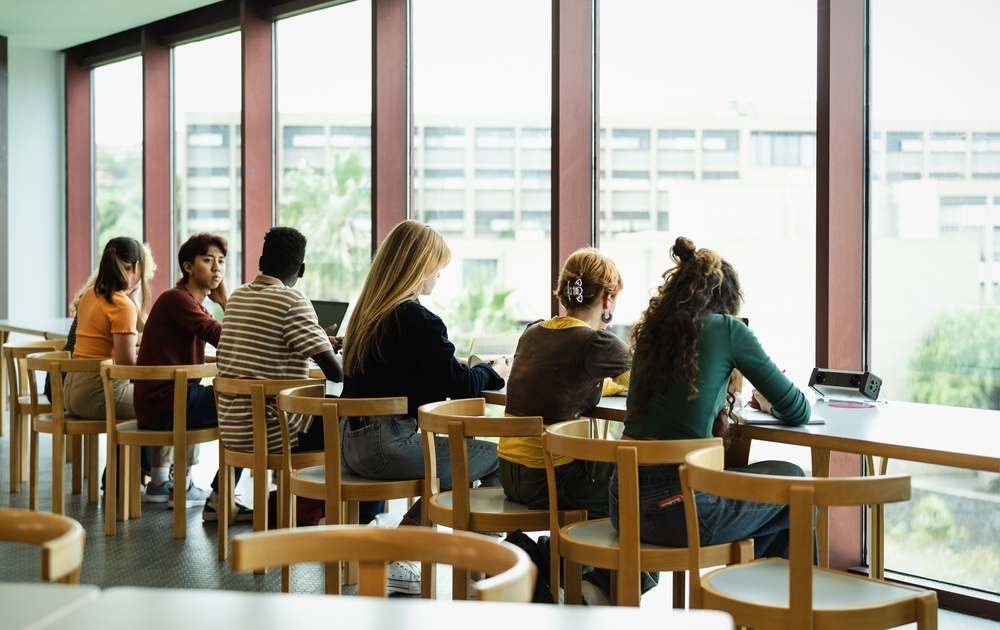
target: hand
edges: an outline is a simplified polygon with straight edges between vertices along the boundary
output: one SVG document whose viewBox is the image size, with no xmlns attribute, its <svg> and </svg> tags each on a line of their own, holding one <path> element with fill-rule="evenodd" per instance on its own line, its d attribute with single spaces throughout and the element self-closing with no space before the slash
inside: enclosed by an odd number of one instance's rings
<svg viewBox="0 0 1000 630">
<path fill-rule="evenodd" d="M 505 356 L 490 362 L 489 363 L 500 377 L 505 379 L 509 376 L 511 363 L 509 358 Z"/>
<path fill-rule="evenodd" d="M 335 354 L 340 352 L 343 347 L 343 335 L 338 337 L 330 337 L 330 342 L 333 347 L 333 351 Z M 335 325 L 330 328 L 334 328 L 337 326 Z"/>
<path fill-rule="evenodd" d="M 332 324 L 332 325 L 324 329 L 324 331 L 328 333 L 332 333 L 338 328 L 338 324 Z"/>
<path fill-rule="evenodd" d="M 468 360 L 465 358 L 459 357 L 455 357 L 458 362 L 463 365 L 468 365 Z"/>
<path fill-rule="evenodd" d="M 216 288 L 210 290 L 208 297 L 211 301 L 220 305 L 224 310 L 228 301 L 228 293 L 223 279 Z"/>
<path fill-rule="evenodd" d="M 761 411 L 765 413 L 771 414 L 771 404 L 765 399 L 761 393 L 760 394 L 756 389 L 752 390 L 753 398 L 750 405 L 751 407 L 753 401 L 757 401 L 757 408 Z"/>
</svg>

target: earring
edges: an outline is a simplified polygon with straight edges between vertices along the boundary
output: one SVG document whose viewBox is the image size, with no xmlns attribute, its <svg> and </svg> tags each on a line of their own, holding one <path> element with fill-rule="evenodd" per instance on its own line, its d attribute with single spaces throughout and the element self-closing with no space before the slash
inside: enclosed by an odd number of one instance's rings
<svg viewBox="0 0 1000 630">
<path fill-rule="evenodd" d="M 606 310 L 602 312 L 601 320 L 604 324 L 608 324 L 613 320 L 613 315 L 610 311 Z"/>
</svg>

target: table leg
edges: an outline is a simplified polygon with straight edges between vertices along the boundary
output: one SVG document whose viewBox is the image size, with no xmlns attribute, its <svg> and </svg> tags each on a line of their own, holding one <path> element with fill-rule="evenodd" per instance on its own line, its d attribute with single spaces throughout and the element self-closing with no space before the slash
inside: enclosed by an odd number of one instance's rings
<svg viewBox="0 0 1000 630">
<path fill-rule="evenodd" d="M 870 525 L 869 538 L 869 576 L 873 579 L 884 580 L 885 561 L 884 554 L 885 504 L 880 504 L 869 506 L 869 521 Z M 881 476 L 887 473 L 888 457 L 882 457 L 878 470 L 874 465 L 874 457 L 869 460 L 870 475 Z"/>
<path fill-rule="evenodd" d="M 821 567 L 829 567 L 829 507 L 820 505 L 816 519 L 816 533 L 819 551 L 819 562 Z M 812 475 L 816 477 L 829 477 L 830 471 L 830 458 L 831 450 L 811 447 Z"/>
<path fill-rule="evenodd" d="M 6 360 L 0 360 L 0 437 L 6 436 L 6 426 L 5 421 L 7 414 L 6 406 L 7 404 L 7 385 Z M 0 332 L 0 345 L 6 344 L 10 333 L 5 329 Z M 15 445 L 11 443 L 12 450 Z"/>
</svg>

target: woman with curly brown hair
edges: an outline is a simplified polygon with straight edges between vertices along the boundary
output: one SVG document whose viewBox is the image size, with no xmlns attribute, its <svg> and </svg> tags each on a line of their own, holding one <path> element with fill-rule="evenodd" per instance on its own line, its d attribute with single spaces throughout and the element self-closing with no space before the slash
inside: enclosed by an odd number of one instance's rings
<svg viewBox="0 0 1000 630">
<path fill-rule="evenodd" d="M 635 345 L 625 424 L 625 438 L 638 439 L 679 440 L 713 437 L 713 425 L 732 411 L 733 397 L 727 397 L 732 370 L 739 370 L 755 387 L 762 410 L 791 425 L 805 424 L 810 416 L 810 405 L 803 395 L 772 362 L 748 327 L 736 317 L 743 299 L 736 270 L 713 250 L 697 249 L 689 239 L 680 236 L 670 251 L 676 266 L 665 273 L 663 283 L 632 332 Z M 702 529 L 701 541 L 705 546 L 753 537 L 756 557 L 788 557 L 788 506 L 732 500 L 699 493 L 695 494 Z M 682 548 L 688 544 L 678 465 L 640 467 L 640 534 L 643 541 Z M 764 461 L 734 471 L 760 474 L 802 476 L 802 469 L 788 462 Z M 618 527 L 618 487 L 616 474 L 611 481 L 611 521 Z M 720 423 L 724 433 L 728 423 Z"/>
</svg>

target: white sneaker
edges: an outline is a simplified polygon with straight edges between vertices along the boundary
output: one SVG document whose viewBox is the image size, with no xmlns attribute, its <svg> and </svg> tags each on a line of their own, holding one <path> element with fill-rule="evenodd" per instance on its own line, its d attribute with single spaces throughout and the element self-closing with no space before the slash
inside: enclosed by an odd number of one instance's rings
<svg viewBox="0 0 1000 630">
<path fill-rule="evenodd" d="M 600 588 L 593 583 L 583 580 L 581 588 L 583 601 L 585 605 L 592 606 L 611 606 L 610 597 Z"/>
<path fill-rule="evenodd" d="M 387 589 L 388 593 L 420 594 L 421 590 L 421 573 L 419 564 L 411 561 L 396 561 L 389 564 L 387 568 Z"/>
</svg>

